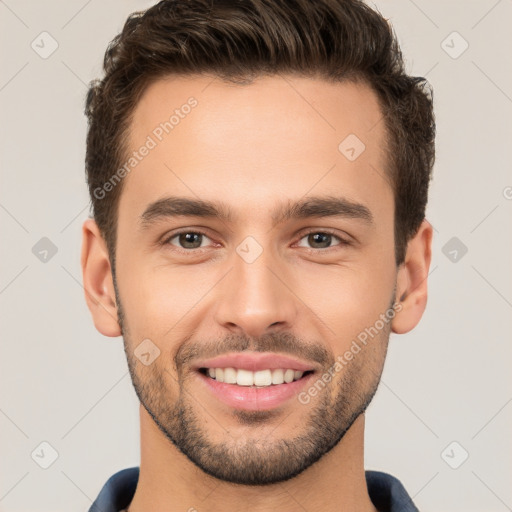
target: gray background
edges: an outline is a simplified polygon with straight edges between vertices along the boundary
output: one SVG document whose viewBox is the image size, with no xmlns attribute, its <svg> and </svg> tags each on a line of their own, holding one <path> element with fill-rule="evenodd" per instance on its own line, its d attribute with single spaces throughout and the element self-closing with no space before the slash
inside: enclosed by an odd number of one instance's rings
<svg viewBox="0 0 512 512">
<path fill-rule="evenodd" d="M 94 328 L 83 296 L 80 265 L 81 222 L 88 216 L 88 199 L 83 170 L 86 122 L 82 113 L 87 81 L 99 75 L 106 44 L 119 32 L 128 13 L 145 8 L 153 2 L 88 0 L 31 2 L 0 0 L 1 74 L 0 83 L 1 241 L 0 303 L 2 337 L 0 423 L 1 433 L 0 511 L 86 511 L 108 477 L 120 469 L 139 464 L 138 404 L 127 370 L 121 338 L 104 338 Z M 512 304 L 511 267 L 512 182 L 511 167 L 512 117 L 511 0 L 477 0 L 470 1 L 382 0 L 374 3 L 396 28 L 410 73 L 427 77 L 433 86 L 438 130 L 437 156 L 427 216 L 435 229 L 427 311 L 414 332 L 392 338 L 381 385 L 367 413 L 365 468 L 380 469 L 399 477 L 422 511 L 512 511 L 511 469 L 512 393 L 510 328 Z M 47 59 L 39 54 L 51 50 L 52 40 L 41 32 L 47 31 L 59 46 Z M 52 449 L 40 443 L 47 441 L 59 456 L 46 470 L 40 466 L 52 463 Z"/>
</svg>

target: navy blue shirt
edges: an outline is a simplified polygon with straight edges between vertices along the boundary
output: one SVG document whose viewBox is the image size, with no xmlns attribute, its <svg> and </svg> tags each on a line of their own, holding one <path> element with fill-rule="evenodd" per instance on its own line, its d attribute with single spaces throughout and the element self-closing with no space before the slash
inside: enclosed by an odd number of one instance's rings
<svg viewBox="0 0 512 512">
<path fill-rule="evenodd" d="M 376 508 L 381 512 L 419 512 L 400 481 L 391 475 L 383 472 L 366 470 L 365 474 L 370 498 Z M 139 466 L 119 471 L 109 478 L 101 490 L 97 498 L 92 505 L 88 512 L 119 512 L 128 507 L 135 493 L 139 475 Z"/>
</svg>

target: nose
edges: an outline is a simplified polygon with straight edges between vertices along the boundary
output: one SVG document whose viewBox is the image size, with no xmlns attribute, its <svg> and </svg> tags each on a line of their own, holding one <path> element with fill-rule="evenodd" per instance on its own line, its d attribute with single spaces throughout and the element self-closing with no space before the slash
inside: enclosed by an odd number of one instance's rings
<svg viewBox="0 0 512 512">
<path fill-rule="evenodd" d="M 293 292 L 293 284 L 282 267 L 281 263 L 273 256 L 269 250 L 264 250 L 260 256 L 250 264 L 236 253 L 233 258 L 233 267 L 221 284 L 217 297 L 216 322 L 224 329 L 236 334 L 257 338 L 272 331 L 281 330 L 290 330 L 296 322 L 299 304 Z"/>
</svg>

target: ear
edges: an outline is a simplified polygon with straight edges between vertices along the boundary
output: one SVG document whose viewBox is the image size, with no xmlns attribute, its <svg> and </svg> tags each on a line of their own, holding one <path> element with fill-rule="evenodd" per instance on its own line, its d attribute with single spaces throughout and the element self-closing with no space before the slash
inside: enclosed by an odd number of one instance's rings
<svg viewBox="0 0 512 512">
<path fill-rule="evenodd" d="M 391 323 L 392 331 L 399 334 L 407 333 L 418 324 L 425 310 L 427 301 L 427 281 L 431 258 L 431 245 L 433 233 L 432 225 L 424 219 L 415 236 L 409 241 L 404 263 L 400 266 L 397 277 L 397 300 L 401 306 Z"/>
<path fill-rule="evenodd" d="M 112 276 L 110 261 L 106 244 L 95 221 L 89 218 L 84 223 L 82 229 L 82 245 L 81 260 L 82 274 L 86 301 L 93 318 L 96 329 L 105 336 L 115 337 L 121 335 L 121 330 L 118 321 L 117 308 L 115 300 L 115 294 Z"/>
</svg>

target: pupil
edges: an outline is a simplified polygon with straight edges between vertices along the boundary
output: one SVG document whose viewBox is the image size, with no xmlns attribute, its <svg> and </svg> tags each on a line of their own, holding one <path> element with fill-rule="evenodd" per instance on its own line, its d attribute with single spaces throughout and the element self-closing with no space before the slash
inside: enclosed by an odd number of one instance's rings
<svg viewBox="0 0 512 512">
<path fill-rule="evenodd" d="M 326 233 L 315 233 L 309 235 L 309 241 L 312 245 L 320 243 L 321 247 L 328 247 L 330 241 L 331 235 Z M 322 241 L 323 238 L 323 243 Z"/>
<path fill-rule="evenodd" d="M 184 247 L 189 248 L 196 248 L 200 246 L 200 242 L 199 240 L 199 245 L 197 245 L 197 238 L 195 242 L 192 239 L 196 237 L 198 238 L 202 235 L 198 233 L 182 233 L 180 236 L 180 242 Z"/>
</svg>

